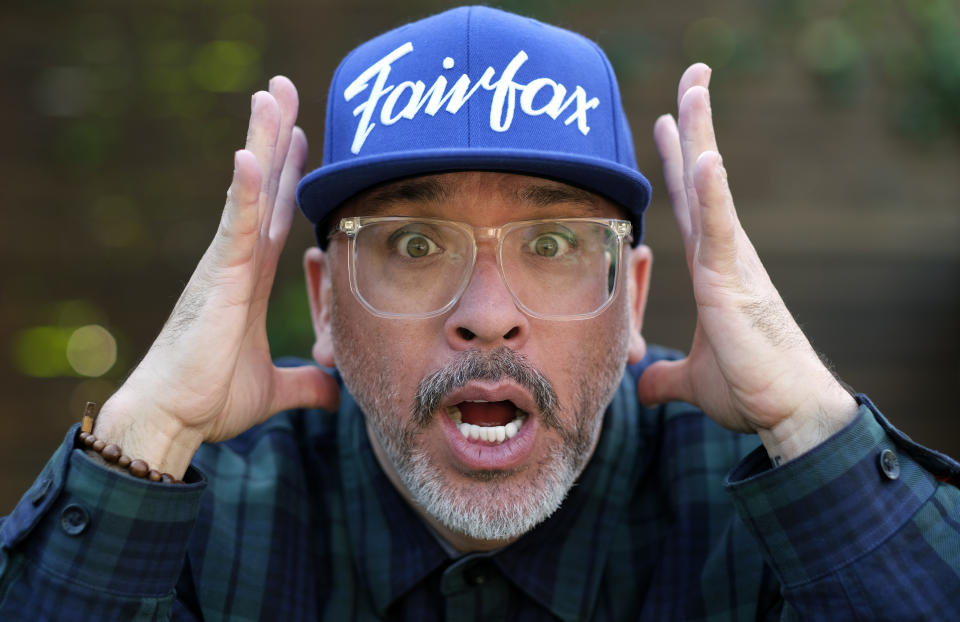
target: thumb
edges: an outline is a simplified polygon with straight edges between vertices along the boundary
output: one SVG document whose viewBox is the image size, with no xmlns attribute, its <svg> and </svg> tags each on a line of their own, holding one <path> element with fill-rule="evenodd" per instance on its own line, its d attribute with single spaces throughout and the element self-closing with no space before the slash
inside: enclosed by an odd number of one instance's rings
<svg viewBox="0 0 960 622">
<path fill-rule="evenodd" d="M 689 387 L 687 368 L 687 359 L 676 361 L 660 361 L 652 364 L 644 370 L 637 383 L 637 392 L 639 401 L 646 406 L 658 404 L 670 401 L 692 401 L 692 392 Z"/>
<path fill-rule="evenodd" d="M 273 401 L 269 412 L 273 413 L 294 408 L 320 408 L 330 411 L 336 410 L 339 406 L 340 398 L 340 392 L 338 383 L 333 377 L 321 368 L 309 364 L 301 367 L 274 368 L 274 381 L 275 391 Z"/>
</svg>

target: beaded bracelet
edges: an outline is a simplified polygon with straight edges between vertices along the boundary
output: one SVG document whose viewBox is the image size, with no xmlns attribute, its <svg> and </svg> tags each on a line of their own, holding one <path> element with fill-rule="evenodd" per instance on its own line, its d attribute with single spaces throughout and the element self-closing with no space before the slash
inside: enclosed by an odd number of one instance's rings
<svg viewBox="0 0 960 622">
<path fill-rule="evenodd" d="M 81 428 L 78 438 L 84 446 L 96 452 L 108 463 L 124 469 L 135 477 L 148 479 L 153 482 L 183 484 L 184 482 L 167 473 L 151 469 L 147 463 L 140 459 L 134 459 L 124 454 L 118 445 L 112 443 L 108 444 L 104 441 L 96 438 L 92 432 L 94 422 L 96 415 L 96 403 L 87 401 L 82 421 Z"/>
</svg>

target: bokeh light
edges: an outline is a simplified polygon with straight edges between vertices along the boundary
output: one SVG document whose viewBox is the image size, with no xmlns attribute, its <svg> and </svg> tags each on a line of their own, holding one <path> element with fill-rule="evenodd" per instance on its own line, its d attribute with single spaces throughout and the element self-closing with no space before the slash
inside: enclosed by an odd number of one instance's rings
<svg viewBox="0 0 960 622">
<path fill-rule="evenodd" d="M 260 74 L 259 53 L 253 46 L 241 41 L 218 40 L 205 44 L 196 53 L 189 71 L 193 79 L 203 89 L 214 92 L 236 92 L 248 89 Z"/>
<path fill-rule="evenodd" d="M 67 342 L 69 341 L 72 331 L 66 328 L 58 326 L 35 326 L 23 330 L 15 335 L 13 349 L 13 362 L 18 371 L 27 376 L 43 378 L 49 378 L 68 375 L 72 375 L 71 369 L 66 357 Z"/>
<path fill-rule="evenodd" d="M 90 377 L 98 377 L 109 371 L 115 363 L 117 358 L 117 350 L 116 341 L 109 331 L 99 325 L 87 325 L 76 329 L 70 336 L 66 345 L 66 357 L 73 370 L 80 375 Z"/>
</svg>

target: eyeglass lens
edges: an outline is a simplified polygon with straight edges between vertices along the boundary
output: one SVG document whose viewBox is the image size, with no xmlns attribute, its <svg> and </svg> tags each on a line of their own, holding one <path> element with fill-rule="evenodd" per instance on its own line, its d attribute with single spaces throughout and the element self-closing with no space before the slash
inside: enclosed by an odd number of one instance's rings
<svg viewBox="0 0 960 622">
<path fill-rule="evenodd" d="M 613 293 L 619 260 L 617 236 L 608 225 L 598 222 L 568 220 L 519 223 L 511 226 L 504 232 L 499 250 L 501 268 L 507 287 L 520 304 L 536 314 L 546 316 L 572 316 L 592 313 L 606 304 Z M 469 230 L 451 223 L 398 219 L 363 224 L 355 238 L 355 276 L 358 293 L 371 307 L 383 313 L 402 315 L 424 315 L 440 310 L 453 301 L 467 285 L 472 273 L 474 253 L 474 240 Z"/>
</svg>

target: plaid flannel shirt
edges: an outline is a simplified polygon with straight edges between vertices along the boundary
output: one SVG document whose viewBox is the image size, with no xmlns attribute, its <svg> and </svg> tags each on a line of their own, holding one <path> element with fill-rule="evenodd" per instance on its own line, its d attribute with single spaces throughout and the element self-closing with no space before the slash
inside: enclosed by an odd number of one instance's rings
<svg viewBox="0 0 960 622">
<path fill-rule="evenodd" d="M 559 511 L 518 541 L 498 551 L 452 557 L 391 485 L 374 458 L 358 406 L 345 390 L 339 412 L 293 411 L 280 414 L 230 442 L 200 448 L 182 486 L 155 484 L 100 467 L 75 446 L 76 426 L 10 516 L 0 526 L 0 618 L 4 620 L 450 620 L 943 620 L 960 618 L 960 466 L 949 458 L 918 446 L 894 429 L 864 396 L 855 422 L 806 455 L 774 469 L 755 438 L 725 431 L 688 404 L 675 403 L 649 409 L 636 402 L 635 379 L 643 364 L 630 369 L 608 410 L 596 452 Z"/>
</svg>

